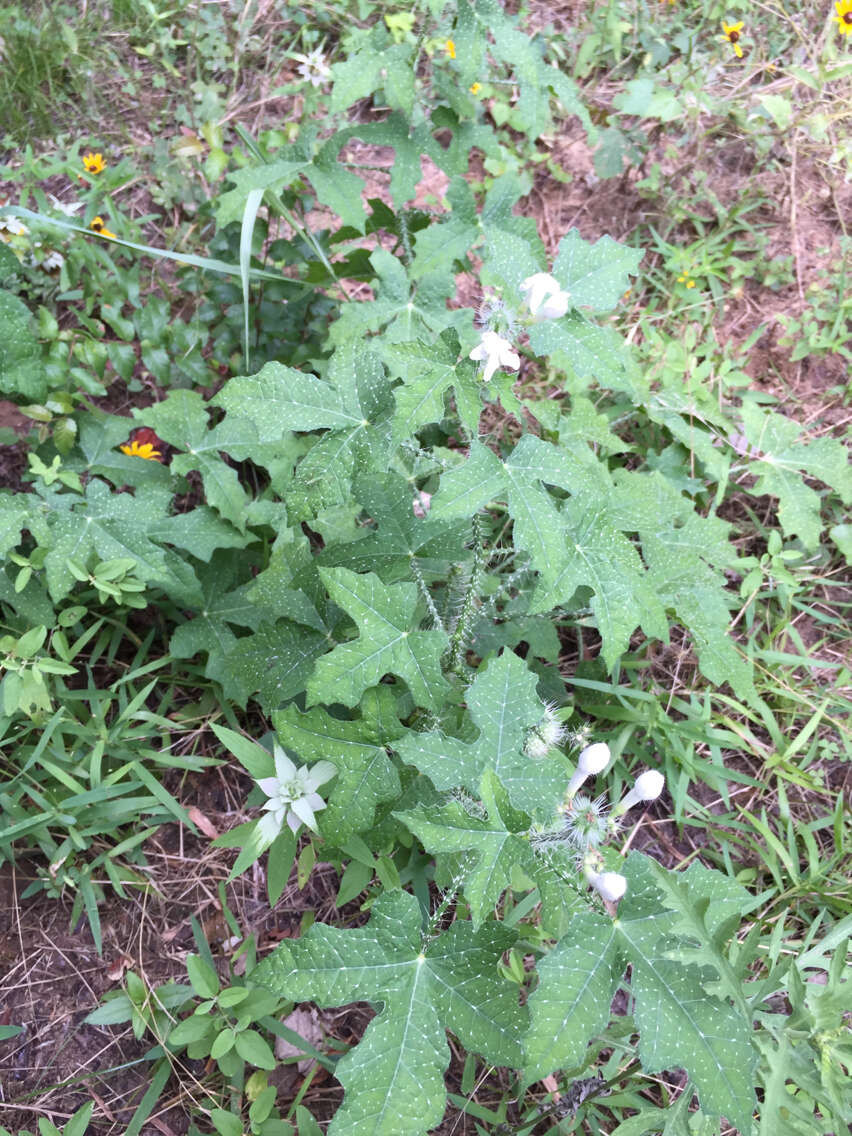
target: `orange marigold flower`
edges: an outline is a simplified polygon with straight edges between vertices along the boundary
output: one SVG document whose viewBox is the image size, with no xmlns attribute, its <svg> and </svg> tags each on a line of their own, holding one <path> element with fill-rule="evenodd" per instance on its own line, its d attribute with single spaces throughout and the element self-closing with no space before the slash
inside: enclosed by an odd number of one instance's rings
<svg viewBox="0 0 852 1136">
<path fill-rule="evenodd" d="M 447 54 L 453 61 L 456 57 L 456 45 L 452 39 L 448 39 L 445 43 L 445 49 Z"/>
<path fill-rule="evenodd" d="M 852 0 L 837 0 L 835 7 L 837 15 L 831 18 L 837 22 L 840 33 L 846 35 L 852 35 Z"/>
<path fill-rule="evenodd" d="M 94 175 L 100 174 L 107 167 L 101 152 L 95 153 L 89 152 L 83 155 L 82 159 L 84 167 L 87 173 Z"/>
<path fill-rule="evenodd" d="M 102 217 L 97 216 L 90 222 L 90 228 L 97 233 L 97 234 L 110 239 L 117 239 L 116 235 L 106 228 Z"/>
<path fill-rule="evenodd" d="M 125 455 L 138 457 L 149 460 L 161 461 L 162 456 L 161 452 L 155 449 L 153 443 L 149 442 L 142 443 L 134 439 L 127 443 L 121 444 L 119 448 Z"/>
</svg>

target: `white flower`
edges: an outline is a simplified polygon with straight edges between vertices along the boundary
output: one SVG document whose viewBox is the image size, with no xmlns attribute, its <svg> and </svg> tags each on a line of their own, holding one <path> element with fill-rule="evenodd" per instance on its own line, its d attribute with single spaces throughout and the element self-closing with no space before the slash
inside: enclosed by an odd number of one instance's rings
<svg viewBox="0 0 852 1136">
<path fill-rule="evenodd" d="M 28 234 L 29 230 L 19 219 L 11 215 L 0 216 L 0 230 L 4 230 L 8 232 L 13 236 L 24 236 Z"/>
<path fill-rule="evenodd" d="M 662 774 L 655 770 L 647 770 L 637 777 L 632 788 L 614 810 L 614 814 L 619 815 L 640 802 L 653 800 L 660 796 L 665 784 L 665 780 Z"/>
<path fill-rule="evenodd" d="M 596 775 L 604 770 L 609 763 L 611 755 L 609 747 L 606 743 L 593 743 L 582 750 L 578 758 L 578 766 L 569 783 L 566 793 L 566 798 L 571 798 L 585 781 L 590 776 Z"/>
<path fill-rule="evenodd" d="M 316 832 L 315 813 L 325 808 L 327 804 L 315 790 L 337 774 L 336 766 L 327 761 L 320 761 L 310 768 L 306 766 L 298 767 L 291 761 L 279 744 L 274 745 L 275 777 L 260 778 L 256 783 L 269 798 L 263 808 L 269 812 L 260 822 L 260 830 L 267 839 L 272 839 L 279 834 L 285 821 L 295 834 L 303 823 Z"/>
<path fill-rule="evenodd" d="M 513 351 L 511 343 L 492 330 L 482 331 L 480 343 L 470 351 L 469 358 L 475 361 L 485 361 L 485 367 L 482 378 L 484 382 L 489 382 L 498 367 L 503 366 L 516 370 L 520 364 L 519 356 Z"/>
<path fill-rule="evenodd" d="M 530 311 L 535 319 L 555 319 L 564 316 L 570 306 L 570 293 L 561 289 L 557 279 L 546 273 L 537 273 L 523 280 L 519 289 L 526 297 Z"/>
<path fill-rule="evenodd" d="M 56 268 L 61 268 L 65 262 L 65 258 L 60 252 L 53 250 L 47 254 L 42 262 L 42 265 L 45 269 L 50 270 Z"/>
<path fill-rule="evenodd" d="M 598 892 L 604 900 L 614 903 L 623 897 L 627 889 L 627 879 L 618 873 L 610 872 L 597 873 L 587 866 L 585 873 L 587 880 Z"/>
<path fill-rule="evenodd" d="M 293 53 L 293 58 L 300 61 L 297 71 L 302 78 L 310 82 L 312 86 L 317 87 L 330 78 L 331 71 L 324 58 L 323 54 L 319 48 L 315 49 L 306 55 Z"/>
<path fill-rule="evenodd" d="M 66 216 L 70 217 L 74 217 L 77 212 L 84 207 L 85 202 L 70 202 L 66 203 L 61 201 L 54 194 L 49 194 L 54 207 Z"/>
</svg>

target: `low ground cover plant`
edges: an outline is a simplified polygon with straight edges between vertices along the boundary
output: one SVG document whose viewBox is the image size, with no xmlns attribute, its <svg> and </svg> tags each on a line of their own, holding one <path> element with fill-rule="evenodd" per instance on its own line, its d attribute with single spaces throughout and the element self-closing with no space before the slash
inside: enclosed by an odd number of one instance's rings
<svg viewBox="0 0 852 1136">
<path fill-rule="evenodd" d="M 157 902 L 153 858 L 169 825 L 228 864 L 204 882 L 227 923 L 220 958 L 194 912 L 179 968 L 161 982 L 127 955 L 111 989 L 81 1025 L 130 1030 L 146 1082 L 121 1115 L 65 1107 L 66 1130 L 142 1132 L 177 1084 L 184 1132 L 207 1134 L 494 1132 L 831 1133 L 849 1124 L 848 823 L 836 770 L 848 735 L 848 659 L 807 649 L 796 626 L 803 612 L 818 644 L 843 635 L 852 475 L 838 429 L 814 429 L 747 374 L 749 348 L 717 337 L 729 302 L 750 283 L 801 290 L 801 264 L 771 257 L 765 196 L 748 188 L 729 205 L 698 187 L 630 235 L 545 229 L 535 211 L 534 170 L 570 179 L 548 142 L 570 128 L 590 156 L 592 186 L 637 166 L 637 194 L 656 208 L 684 175 L 655 142 L 663 126 L 684 155 L 736 124 L 756 160 L 766 160 L 783 127 L 798 146 L 818 140 L 836 172 L 849 160 L 834 126 L 810 100 L 793 125 L 796 84 L 833 100 L 850 68 L 836 53 L 848 23 L 843 2 L 817 55 L 788 69 L 793 85 L 739 99 L 701 67 L 763 69 L 788 42 L 777 28 L 760 43 L 739 11 L 595 10 L 582 39 L 551 25 L 539 33 L 494 0 L 391 12 L 362 3 L 344 31 L 305 22 L 285 53 L 301 111 L 286 125 L 224 127 L 222 77 L 261 57 L 250 20 L 145 5 L 150 30 L 127 41 L 171 75 L 201 51 L 194 111 L 148 204 L 188 206 L 166 240 L 160 215 L 122 207 L 137 167 L 99 142 L 30 154 L 4 168 L 18 199 L 0 207 L 0 390 L 28 424 L 14 483 L 0 490 L 1 858 L 30 879 L 14 903 L 62 901 L 100 956 L 110 941 L 110 905 Z M 784 322 L 787 336 L 805 335 L 789 359 L 845 359 L 842 288 Z M 273 950 L 262 920 L 328 868 L 334 887 Z M 323 1011 L 366 1004 L 358 1030 L 329 1044 L 302 1024 L 302 1003 Z M 228 824 L 213 825 L 194 797 L 211 776 L 230 777 Z M 580 80 L 622 67 L 625 74 L 605 116 Z M 255 920 L 234 916 L 231 887 L 252 886 Z M 281 1092 L 281 1062 L 301 1069 L 299 1089 Z M 8 1022 L 3 1045 L 23 1046 L 22 1022 Z"/>
</svg>

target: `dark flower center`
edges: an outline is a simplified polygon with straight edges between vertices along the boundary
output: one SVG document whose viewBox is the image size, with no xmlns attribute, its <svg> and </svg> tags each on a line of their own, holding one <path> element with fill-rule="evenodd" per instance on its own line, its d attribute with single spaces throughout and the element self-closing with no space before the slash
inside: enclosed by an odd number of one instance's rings
<svg viewBox="0 0 852 1136">
<path fill-rule="evenodd" d="M 843 21 L 847 24 L 852 24 L 852 10 L 847 10 L 843 15 Z"/>
<path fill-rule="evenodd" d="M 739 32 L 734 30 L 734 31 L 729 32 L 728 38 L 731 43 L 737 43 L 740 37 Z"/>
</svg>

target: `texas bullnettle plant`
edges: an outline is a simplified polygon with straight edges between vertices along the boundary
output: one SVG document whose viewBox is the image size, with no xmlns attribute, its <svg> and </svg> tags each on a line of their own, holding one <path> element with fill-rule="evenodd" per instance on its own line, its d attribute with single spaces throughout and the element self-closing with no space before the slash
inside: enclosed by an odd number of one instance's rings
<svg viewBox="0 0 852 1136">
<path fill-rule="evenodd" d="M 709 491 L 687 495 L 678 466 L 646 462 L 617 429 L 634 419 L 666 431 L 695 457 L 691 475 L 720 490 L 740 471 L 754 476 L 742 491 L 777 496 L 782 531 L 815 548 L 822 532 L 820 499 L 803 472 L 852 495 L 843 449 L 828 437 L 805 444 L 791 420 L 745 403 L 735 424 L 705 391 L 652 384 L 618 330 L 619 309 L 639 270 L 643 250 L 566 231 L 550 257 L 524 205 L 530 181 L 514 171 L 489 177 L 481 194 L 468 181 L 472 152 L 497 165 L 511 152 L 505 134 L 490 123 L 477 96 L 483 82 L 514 85 L 512 128 L 535 140 L 566 114 L 597 136 L 574 84 L 493 0 L 431 5 L 435 36 L 406 37 L 390 20 L 346 33 L 347 57 L 329 67 L 319 49 L 301 59 L 311 98 L 326 98 L 328 130 L 306 122 L 294 142 L 267 149 L 242 130 L 241 163 L 210 207 L 217 249 L 234 249 L 235 261 L 163 253 L 55 213 L 6 207 L 29 227 L 183 261 L 185 272 L 215 272 L 223 305 L 242 297 L 238 370 L 212 395 L 174 384 L 132 421 L 51 394 L 68 382 L 47 364 L 25 304 L 11 288 L 0 295 L 2 391 L 72 423 L 33 466 L 30 493 L 0 493 L 0 542 L 13 559 L 0 578 L 5 618 L 3 708 L 27 728 L 66 737 L 65 676 L 91 628 L 144 603 L 158 611 L 160 650 L 213 688 L 233 727 L 235 710 L 260 709 L 273 729 L 256 741 L 216 722 L 215 735 L 252 778 L 247 820 L 217 841 L 238 851 L 231 878 L 262 860 L 271 904 L 283 894 L 301 838 L 357 881 L 364 919 L 347 928 L 319 923 L 260 962 L 235 993 L 195 960 L 188 973 L 202 1004 L 178 1024 L 152 1012 L 138 978 L 115 1013 L 196 1056 L 213 1056 L 229 1079 L 270 1061 L 267 1044 L 250 1024 L 288 1002 L 377 1007 L 361 1041 L 332 1066 L 346 1093 L 328 1132 L 414 1136 L 439 1125 L 446 1105 L 447 1029 L 470 1054 L 512 1071 L 518 1099 L 536 1108 L 550 1073 L 576 1080 L 624 1054 L 619 1079 L 683 1069 L 682 1092 L 665 1117 L 666 1132 L 770 1132 L 784 1108 L 844 1115 L 827 1055 L 840 1050 L 840 970 L 793 1025 L 777 1011 L 777 994 L 802 979 L 780 952 L 758 962 L 758 941 L 738 928 L 759 902 L 727 874 L 696 863 L 673 873 L 643 851 L 629 810 L 662 798 L 664 775 L 592 736 L 558 670 L 561 634 L 598 637 L 601 683 L 629 651 L 676 634 L 692 642 L 702 684 L 727 684 L 745 705 L 757 699 L 748 644 L 729 632 L 742 561 Z M 73 748 L 50 766 L 66 790 L 45 796 L 51 823 L 34 825 L 21 784 L 13 795 L 17 840 L 55 849 L 54 829 L 103 777 L 100 762 L 82 771 Z M 287 308 L 322 315 L 298 355 L 268 333 Z M 364 205 L 356 155 L 393 150 L 387 190 Z M 424 155 L 447 179 L 438 209 L 414 206 Z M 810 1065 L 804 1097 L 784 1087 L 815 1037 L 823 1059 Z M 340 224 L 314 234 L 302 220 L 318 202 Z M 634 1135 L 662 1126 L 661 1111 L 642 1104 Z M 234 1132 L 234 1116 L 213 1108 L 209 1119 L 224 1136 Z M 369 99 L 380 114 L 352 125 L 354 103 Z M 603 774 L 627 790 L 605 804 Z M 166 1008 L 175 1014 L 193 997 L 184 986 Z M 82 855 L 86 839 L 73 825 L 68 847 Z M 150 363 L 175 377 L 165 348 Z M 30 734 L 25 742 L 37 768 L 44 751 Z M 91 918 L 99 900 L 90 883 L 84 899 Z M 269 291 L 277 304 L 264 334 Z"/>
</svg>

